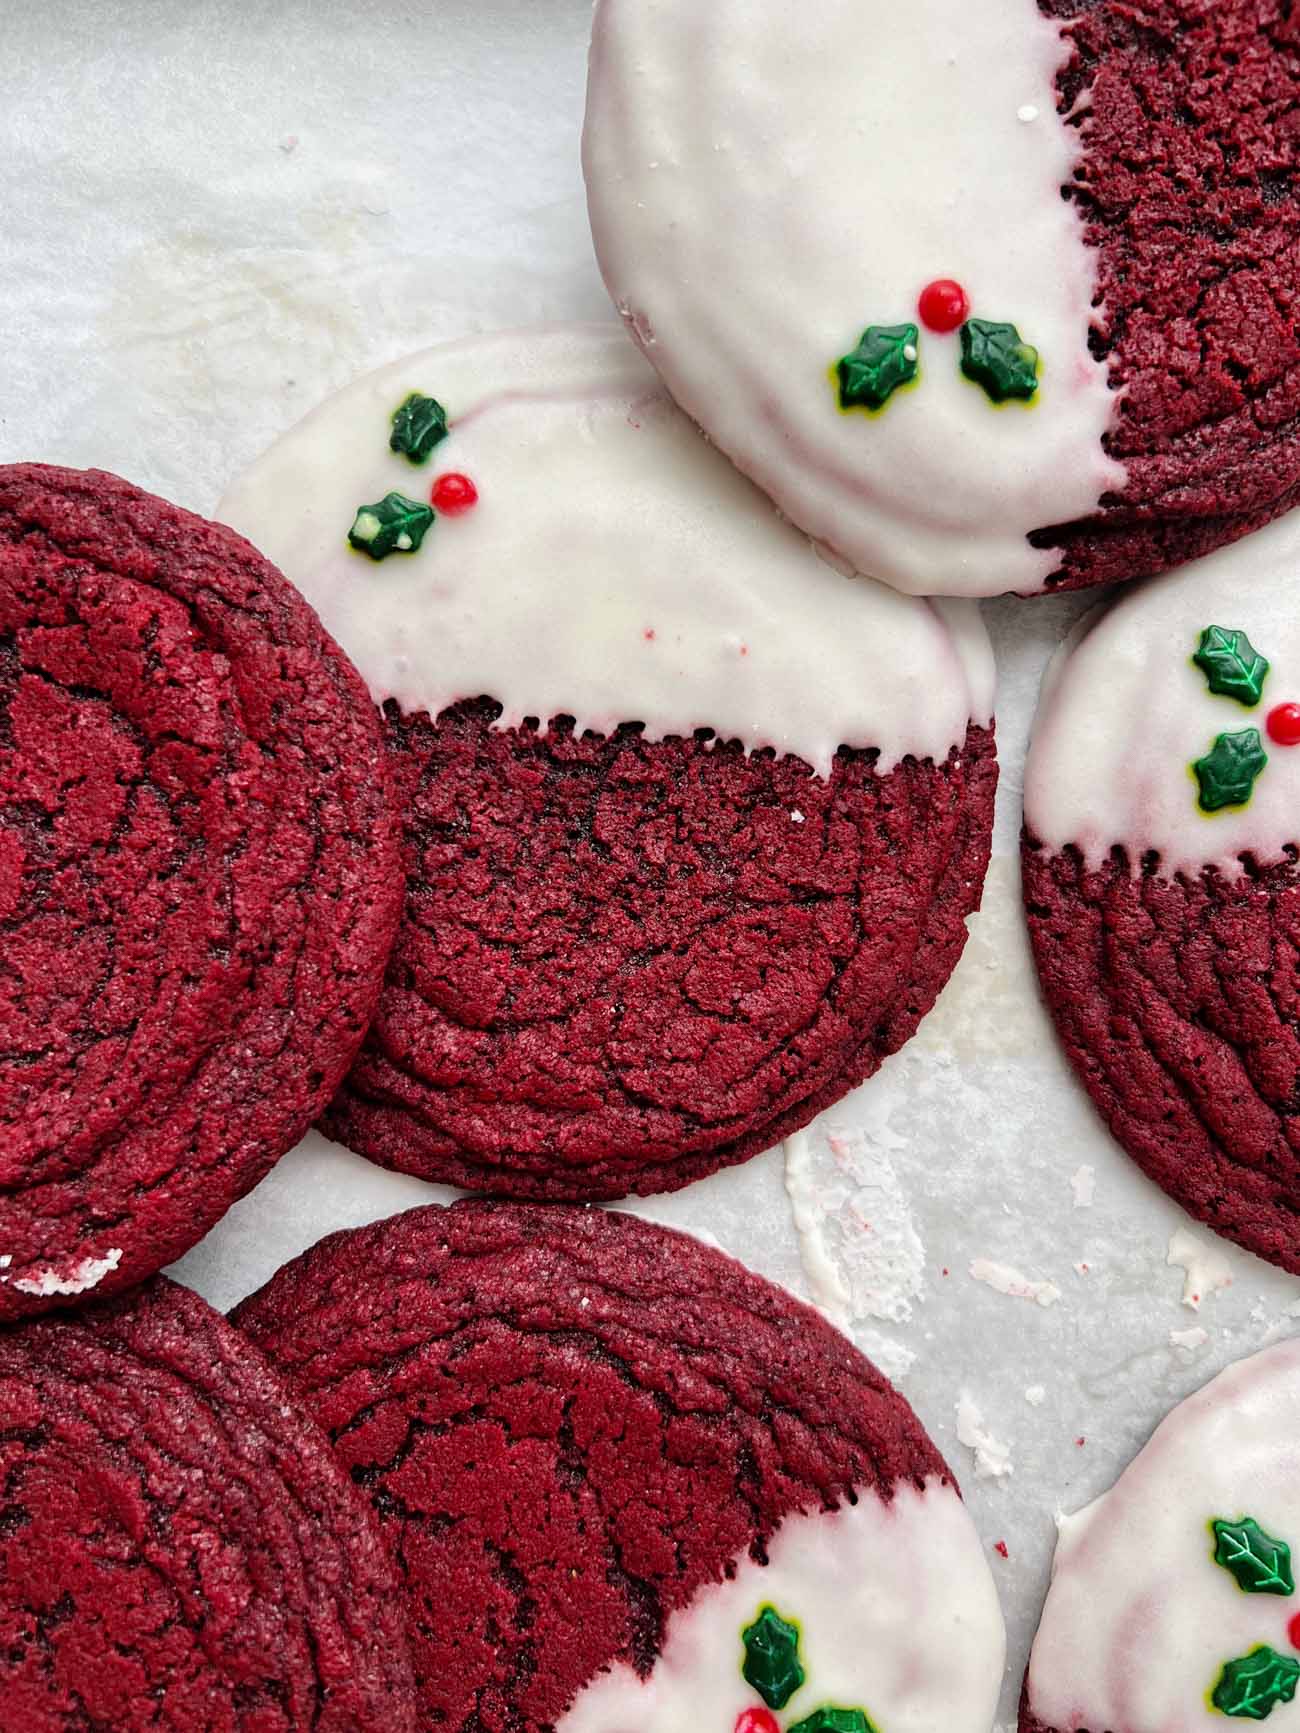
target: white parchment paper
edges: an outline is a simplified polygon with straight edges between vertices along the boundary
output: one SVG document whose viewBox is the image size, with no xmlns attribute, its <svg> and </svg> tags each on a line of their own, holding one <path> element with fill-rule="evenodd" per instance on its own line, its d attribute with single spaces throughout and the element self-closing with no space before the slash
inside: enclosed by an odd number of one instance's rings
<svg viewBox="0 0 1300 1733">
<path fill-rule="evenodd" d="M 590 0 L 0 0 L 0 458 L 107 466 L 194 509 L 211 512 L 228 478 L 333 387 L 415 347 L 498 326 L 610 315 L 589 246 L 578 159 Z M 1002 1724 L 1012 1726 L 1021 1673 L 1046 1582 L 1056 1510 L 1075 1508 L 1108 1484 L 1167 1408 L 1224 1364 L 1297 1327 L 1300 1286 L 1190 1224 L 1112 1145 L 1067 1071 L 1037 1000 L 1019 908 L 1015 857 L 1024 746 L 1043 663 L 1085 602 L 1065 600 L 988 607 L 1001 667 L 1000 733 L 1003 773 L 996 859 L 965 961 L 916 1041 L 798 1143 L 793 1185 L 802 1220 L 816 1231 L 800 1251 L 781 1151 L 639 1209 L 708 1236 L 761 1272 L 837 1309 L 863 1347 L 893 1371 L 962 1479 L 1003 1594 L 1011 1640 Z M 449 1194 L 379 1171 L 312 1136 L 176 1270 L 224 1308 L 325 1232 Z M 1184 1269 L 1165 1262 L 1173 1245 L 1191 1265 L 1200 1309 L 1183 1304 Z"/>
</svg>

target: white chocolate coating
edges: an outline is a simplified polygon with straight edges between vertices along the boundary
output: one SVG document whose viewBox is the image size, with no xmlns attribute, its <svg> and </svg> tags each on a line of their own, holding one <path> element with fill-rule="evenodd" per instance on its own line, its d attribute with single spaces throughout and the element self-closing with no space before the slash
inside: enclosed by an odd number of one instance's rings
<svg viewBox="0 0 1300 1733">
<path fill-rule="evenodd" d="M 1165 876 L 1212 864 L 1229 874 L 1240 873 L 1240 855 L 1250 853 L 1262 864 L 1277 862 L 1288 844 L 1300 844 L 1300 748 L 1275 745 L 1266 735 L 1267 714 L 1279 704 L 1300 700 L 1300 514 L 1293 514 L 1192 564 L 1124 591 L 1114 603 L 1088 616 L 1058 652 L 1046 675 L 1026 768 L 1025 819 L 1030 832 L 1054 852 L 1075 843 L 1095 865 L 1118 843 L 1128 848 L 1136 870 L 1142 852 L 1155 849 Z M 1202 813 L 1190 765 L 1210 751 L 1217 735 L 1258 729 L 1269 760 L 1247 806 Z M 1204 627 L 1243 631 L 1271 665 L 1260 704 L 1252 708 L 1210 692 L 1206 676 L 1191 661 Z"/>
<path fill-rule="evenodd" d="M 662 1657 L 646 1681 L 623 1663 L 590 1683 L 558 1723 L 557 1733 L 681 1733 L 694 1728 L 731 1733 L 742 1710 L 762 1707 L 762 1700 L 741 1676 L 742 1633 L 766 1604 L 801 1627 L 800 1654 L 808 1678 L 781 1713 L 781 1725 L 792 1726 L 822 1704 L 862 1709 L 881 1733 L 990 1733 L 1003 1669 L 1005 1637 L 996 1591 L 972 1521 L 953 1489 L 931 1481 L 923 1494 L 901 1485 L 888 1505 L 870 1491 L 836 1512 L 789 1516 L 775 1535 L 766 1567 L 740 1557 L 732 1579 L 702 1593 L 669 1620 Z"/>
<path fill-rule="evenodd" d="M 1077 166 L 1077 134 L 1058 116 L 1055 77 L 1071 51 L 1032 0 L 817 0 L 599 0 L 594 38 L 584 152 L 593 234 L 609 292 L 679 403 L 791 519 L 857 569 L 914 594 L 986 595 L 1039 590 L 1060 560 L 1025 540 L 1030 531 L 1092 515 L 1104 493 L 1124 487 L 1124 472 L 1101 447 L 1117 402 L 1088 347 L 1097 272 L 1077 214 L 1060 193 Z M 977 318 L 1013 323 L 1042 356 L 1037 400 L 997 407 L 959 371 L 959 337 L 920 330 L 920 383 L 896 393 L 881 413 L 842 412 L 829 372 L 869 325 L 916 323 L 919 292 L 945 276 L 963 284 Z"/>
<path fill-rule="evenodd" d="M 880 748 L 882 771 L 909 754 L 941 761 L 965 738 L 968 722 L 992 717 L 992 649 L 973 607 L 942 609 L 836 573 L 672 406 L 653 371 L 617 327 L 506 334 L 428 351 L 369 376 L 330 400 L 286 436 L 229 490 L 218 511 L 295 581 L 357 665 L 378 703 L 394 698 L 407 713 L 436 713 L 458 700 L 489 695 L 504 706 L 501 727 L 564 714 L 597 733 L 639 720 L 652 740 L 713 727 L 722 738 L 796 754 L 824 776 L 839 746 Z M 376 562 L 346 545 L 355 510 L 396 490 L 423 502 L 436 476 L 464 472 L 479 488 L 479 503 L 464 515 L 438 517 L 419 551 Z M 438 398 L 450 416 L 451 433 L 421 468 L 388 448 L 391 414 L 413 390 Z"/>
<path fill-rule="evenodd" d="M 1300 1611 L 1300 1595 L 1247 1594 L 1213 1559 L 1212 1520 L 1252 1517 L 1272 1536 L 1290 1544 L 1300 1568 L 1300 1341 L 1275 1346 L 1229 1368 L 1170 1414 L 1109 1492 L 1061 1525 L 1052 1581 L 1029 1667 L 1029 1704 L 1045 1726 L 1063 1731 L 1084 1727 L 1121 1733 L 1219 1733 L 1235 1723 L 1210 1708 L 1207 1698 L 1227 1661 L 1267 1644 L 1283 1656 L 1300 1659 L 1287 1637 L 1288 1622 Z M 1300 1719 L 1300 1700 L 1294 1708 L 1277 1708 L 1272 1724 L 1281 1732 Z"/>
</svg>

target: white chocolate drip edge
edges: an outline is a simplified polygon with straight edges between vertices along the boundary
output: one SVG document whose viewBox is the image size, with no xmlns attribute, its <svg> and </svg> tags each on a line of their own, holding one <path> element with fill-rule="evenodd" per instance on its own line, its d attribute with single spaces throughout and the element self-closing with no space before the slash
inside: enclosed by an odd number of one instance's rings
<svg viewBox="0 0 1300 1733">
<path fill-rule="evenodd" d="M 878 749 L 882 772 L 909 755 L 941 762 L 964 741 L 969 721 L 991 721 L 994 673 L 987 635 L 972 605 L 938 607 L 835 572 L 672 406 L 649 367 L 615 327 L 505 334 L 431 350 L 373 374 L 330 400 L 270 449 L 225 495 L 218 516 L 246 535 L 298 585 L 358 667 L 376 700 L 431 715 L 460 700 L 488 695 L 504 707 L 498 726 L 572 715 L 579 729 L 607 733 L 621 723 L 640 722 L 651 740 L 712 728 L 720 738 L 797 755 L 824 777 L 839 746 Z M 354 511 L 395 491 L 426 500 L 431 481 L 449 471 L 471 476 L 480 502 L 463 516 L 439 516 L 418 552 L 374 562 L 345 544 Z M 438 397 L 453 427 L 426 467 L 388 449 L 391 413 L 412 390 Z"/>
<path fill-rule="evenodd" d="M 1286 857 L 1288 848 L 1300 844 L 1300 749 L 1276 745 L 1267 738 L 1266 718 L 1275 705 L 1300 701 L 1300 514 L 1290 514 L 1255 534 L 1173 572 L 1138 585 L 1085 618 L 1058 652 L 1046 675 L 1026 767 L 1024 816 L 1031 835 L 1054 852 L 1076 845 L 1091 865 L 1100 865 L 1117 844 L 1127 849 L 1134 872 L 1148 852 L 1158 853 L 1163 876 L 1214 866 L 1230 877 L 1241 874 L 1243 854 L 1266 866 Z M 1201 811 L 1191 765 L 1210 751 L 1218 734 L 1258 730 L 1270 762 L 1256 781 L 1249 804 L 1208 815 Z M 1253 708 L 1211 693 L 1206 676 L 1192 661 L 1204 627 L 1244 631 L 1270 665 L 1261 702 Z"/>
<path fill-rule="evenodd" d="M 622 1663 L 589 1683 L 557 1724 L 557 1733 L 679 1733 L 694 1727 L 730 1733 L 743 1709 L 761 1707 L 761 1698 L 742 1678 L 742 1632 L 767 1604 L 800 1627 L 800 1654 L 808 1679 L 782 1711 L 782 1724 L 791 1726 L 823 1704 L 862 1709 L 883 1733 L 987 1733 L 995 1713 L 1006 1642 L 996 1591 L 972 1521 L 953 1488 L 932 1479 L 923 1490 L 900 1484 L 887 1504 L 869 1490 L 837 1511 L 788 1516 L 772 1541 L 766 1566 L 744 1555 L 734 1561 L 730 1579 L 703 1591 L 669 1619 L 661 1658 L 645 1681 Z"/>
</svg>

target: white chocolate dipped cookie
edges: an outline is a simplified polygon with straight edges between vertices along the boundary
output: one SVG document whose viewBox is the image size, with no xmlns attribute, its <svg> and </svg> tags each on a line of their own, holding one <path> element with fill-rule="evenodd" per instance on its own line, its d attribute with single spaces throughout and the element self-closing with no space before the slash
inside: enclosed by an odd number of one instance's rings
<svg viewBox="0 0 1300 1733">
<path fill-rule="evenodd" d="M 1198 1219 L 1291 1271 L 1300 1269 L 1300 1134 L 1294 1111 L 1300 1084 L 1300 1018 L 1295 961 L 1300 929 L 1300 620 L 1295 601 L 1300 571 L 1300 519 L 1292 516 L 1198 562 L 1134 588 L 1083 622 L 1049 668 L 1026 767 L 1023 878 L 1029 927 L 1043 992 L 1069 1059 L 1116 1138 L 1150 1176 Z"/>
<path fill-rule="evenodd" d="M 1297 73 L 1253 0 L 1228 0 L 1191 18 L 1171 1 L 1144 8 L 1140 33 L 1118 0 L 1082 10 L 1061 0 L 823 0 L 812 10 L 794 0 L 599 0 L 593 43 L 584 153 L 593 236 L 610 295 L 678 402 L 788 516 L 848 566 L 916 594 L 1034 593 L 1148 575 L 1269 519 L 1300 494 L 1300 386 L 1285 278 L 1266 263 L 1291 245 L 1295 199 L 1239 172 L 1243 151 L 1269 159 L 1290 149 L 1277 116 Z M 1202 295 L 1201 286 L 1252 273 L 1248 311 Z M 1220 212 L 1232 244 L 1202 221 L 1207 206 Z"/>
<path fill-rule="evenodd" d="M 220 514 L 279 561 L 354 659 L 387 717 L 408 806 L 409 914 L 366 1054 L 326 1118 L 327 1129 L 362 1152 L 425 1175 L 532 1196 L 589 1196 L 668 1187 L 768 1146 L 854 1084 L 911 1031 L 954 965 L 985 872 L 993 782 L 991 650 L 973 607 L 927 603 L 837 574 L 692 427 L 620 330 L 597 328 L 519 333 L 432 350 L 363 380 L 307 418 L 229 491 Z"/>
<path fill-rule="evenodd" d="M 1300 1723 L 1300 1608 L 1291 1561 L 1300 1526 L 1300 1343 L 1287 1341 L 1235 1364 L 1172 1411 L 1108 1493 L 1061 1523 L 1052 1581 L 1029 1664 L 1021 1720 L 1022 1733 L 1220 1733 L 1234 1722 L 1267 1722 L 1280 1733 Z"/>
</svg>

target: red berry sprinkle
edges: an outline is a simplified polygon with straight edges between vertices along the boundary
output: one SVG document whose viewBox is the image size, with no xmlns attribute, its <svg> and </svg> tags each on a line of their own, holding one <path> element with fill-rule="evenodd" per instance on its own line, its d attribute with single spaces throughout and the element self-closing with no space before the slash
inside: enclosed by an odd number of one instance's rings
<svg viewBox="0 0 1300 1733">
<path fill-rule="evenodd" d="M 735 1724 L 734 1733 L 780 1733 L 779 1724 L 774 1714 L 766 1708 L 748 1708 L 741 1712 Z"/>
<path fill-rule="evenodd" d="M 951 279 L 939 279 L 932 282 L 923 290 L 919 299 L 918 310 L 923 323 L 934 332 L 947 333 L 954 331 L 966 321 L 970 312 L 969 298 L 961 284 Z"/>
<path fill-rule="evenodd" d="M 1009 1550 L 1005 1540 L 999 1540 L 995 1545 L 994 1549 L 1004 1560 L 1009 1558 Z"/>
<path fill-rule="evenodd" d="M 1300 745 L 1300 704 L 1292 703 L 1284 703 L 1274 708 L 1269 714 L 1267 720 L 1267 730 L 1270 737 L 1275 743 L 1284 746 L 1293 746 Z"/>
<path fill-rule="evenodd" d="M 431 498 L 434 507 L 444 515 L 454 516 L 469 510 L 478 502 L 479 495 L 475 483 L 466 475 L 455 473 L 449 473 L 439 477 L 434 483 Z"/>
<path fill-rule="evenodd" d="M 1287 1628 L 1288 1640 L 1293 1648 L 1300 1650 L 1300 1612 L 1289 1621 Z"/>
</svg>

